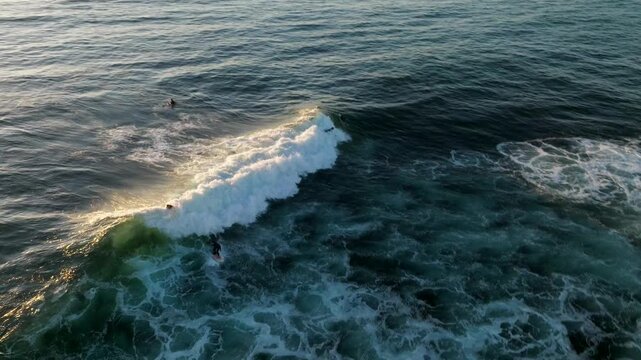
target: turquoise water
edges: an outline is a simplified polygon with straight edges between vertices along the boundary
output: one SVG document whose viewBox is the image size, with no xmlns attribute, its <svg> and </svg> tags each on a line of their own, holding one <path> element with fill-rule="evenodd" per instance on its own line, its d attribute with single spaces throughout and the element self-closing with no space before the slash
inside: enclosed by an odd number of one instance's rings
<svg viewBox="0 0 641 360">
<path fill-rule="evenodd" d="M 0 288 L 0 354 L 2 358 L 179 359 L 641 359 L 641 126 L 641 4 L 633 1 L 422 1 L 378 2 L 155 1 L 134 0 L 98 3 L 83 1 L 0 2 Z M 225 261 L 217 264 L 210 256 L 209 234 L 219 234 Z M 174 110 L 162 106 L 170 96 L 178 101 Z"/>
</svg>

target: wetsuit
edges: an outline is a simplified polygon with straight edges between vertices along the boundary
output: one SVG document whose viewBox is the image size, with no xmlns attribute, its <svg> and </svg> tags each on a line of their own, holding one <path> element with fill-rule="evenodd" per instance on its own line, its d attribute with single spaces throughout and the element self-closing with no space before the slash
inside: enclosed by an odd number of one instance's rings
<svg viewBox="0 0 641 360">
<path fill-rule="evenodd" d="M 209 239 L 212 246 L 212 254 L 215 256 L 220 256 L 221 246 L 218 242 L 216 236 L 212 234 L 213 235 L 210 235 Z"/>
</svg>

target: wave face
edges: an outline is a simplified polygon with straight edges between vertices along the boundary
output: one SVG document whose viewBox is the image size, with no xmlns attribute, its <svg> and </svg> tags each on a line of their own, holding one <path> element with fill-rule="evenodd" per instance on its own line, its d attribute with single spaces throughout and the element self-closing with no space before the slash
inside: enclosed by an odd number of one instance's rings
<svg viewBox="0 0 641 360">
<path fill-rule="evenodd" d="M 210 168 L 196 174 L 194 180 L 197 186 L 171 202 L 175 206 L 171 211 L 160 209 L 147 210 L 142 215 L 147 225 L 157 228 L 174 237 L 184 236 L 192 234 L 203 235 L 220 232 L 225 228 L 235 224 L 249 224 L 268 208 L 268 200 L 283 199 L 298 193 L 298 184 L 304 175 L 333 166 L 338 156 L 337 144 L 350 139 L 346 133 L 336 128 L 329 117 L 323 114 L 319 114 L 312 119 L 299 123 L 285 125 L 275 129 L 268 129 L 248 136 L 226 140 L 224 144 L 215 144 L 211 146 L 235 147 L 235 154 L 228 157 L 219 165 L 215 160 L 209 164 Z M 207 163 L 199 165 L 203 168 Z"/>
<path fill-rule="evenodd" d="M 497 149 L 518 167 L 519 173 L 525 180 L 548 194 L 576 202 L 591 202 L 603 205 L 623 205 L 638 211 L 641 210 L 641 149 L 638 141 L 602 141 L 579 138 L 561 138 L 555 139 L 534 140 L 525 142 L 507 142 L 498 145 Z"/>
</svg>

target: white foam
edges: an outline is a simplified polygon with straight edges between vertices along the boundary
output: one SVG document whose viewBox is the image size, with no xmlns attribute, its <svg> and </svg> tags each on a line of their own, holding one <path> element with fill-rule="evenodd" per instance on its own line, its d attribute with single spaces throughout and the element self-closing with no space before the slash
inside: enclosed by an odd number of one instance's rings
<svg viewBox="0 0 641 360">
<path fill-rule="evenodd" d="M 105 130 L 101 135 L 101 138 L 104 145 L 108 150 L 113 150 L 118 148 L 124 143 L 130 142 L 136 135 L 138 131 L 137 127 L 134 125 L 127 125 L 125 126 L 121 126 Z"/>
<path fill-rule="evenodd" d="M 154 209 L 141 213 L 147 225 L 158 228 L 170 235 L 176 237 L 194 234 L 202 235 L 219 232 L 234 224 L 250 224 L 259 215 L 267 209 L 269 200 L 288 198 L 297 193 L 300 180 L 307 174 L 333 166 L 338 154 L 337 145 L 349 139 L 348 135 L 339 129 L 328 130 L 335 127 L 329 117 L 323 114 L 319 114 L 311 119 L 266 130 L 253 134 L 232 139 L 212 145 L 232 147 L 234 153 L 223 160 L 218 157 L 211 163 L 199 161 L 194 176 L 195 188 L 186 192 L 178 198 L 170 201 L 174 206 L 174 210 Z"/>
<path fill-rule="evenodd" d="M 185 133 L 185 131 L 198 128 L 200 124 L 187 120 L 171 123 L 166 126 L 153 128 L 139 128 L 134 125 L 129 125 L 121 126 L 105 130 L 100 136 L 104 146 L 107 150 L 125 150 L 124 158 L 128 160 L 158 166 L 167 165 L 171 164 L 174 157 L 181 155 L 184 149 L 189 150 L 189 147 L 181 146 L 180 143 Z"/>
<path fill-rule="evenodd" d="M 527 181 L 547 193 L 574 201 L 595 202 L 606 205 L 627 205 L 637 210 L 641 210 L 641 149 L 638 141 L 617 142 L 613 141 L 599 141 L 580 138 L 571 138 L 567 139 L 548 139 L 523 142 L 509 142 L 498 145 L 497 150 L 517 165 L 521 176 Z"/>
</svg>

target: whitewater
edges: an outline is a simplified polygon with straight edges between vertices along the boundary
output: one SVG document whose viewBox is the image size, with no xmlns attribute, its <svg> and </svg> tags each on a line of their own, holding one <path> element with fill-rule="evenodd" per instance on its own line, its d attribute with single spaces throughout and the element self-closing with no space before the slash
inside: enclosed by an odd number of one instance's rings
<svg viewBox="0 0 641 360">
<path fill-rule="evenodd" d="M 256 217 L 267 209 L 269 200 L 285 199 L 297 193 L 298 185 L 304 175 L 333 166 L 338 154 L 337 144 L 347 141 L 350 137 L 344 132 L 336 127 L 327 115 L 321 113 L 310 119 L 306 119 L 301 123 L 288 124 L 227 141 L 242 144 L 235 154 L 229 156 L 220 164 L 212 163 L 210 168 L 193 176 L 198 186 L 169 201 L 174 208 L 170 210 L 162 209 L 146 210 L 140 215 L 148 226 L 157 228 L 174 237 L 184 236 L 192 234 L 201 235 L 217 233 L 234 224 L 246 225 L 254 221 Z"/>
</svg>

